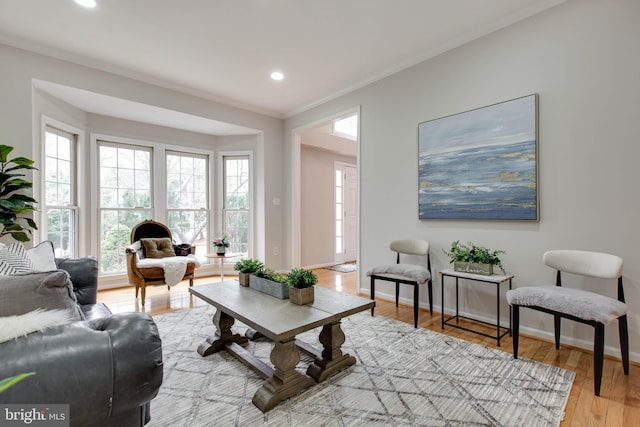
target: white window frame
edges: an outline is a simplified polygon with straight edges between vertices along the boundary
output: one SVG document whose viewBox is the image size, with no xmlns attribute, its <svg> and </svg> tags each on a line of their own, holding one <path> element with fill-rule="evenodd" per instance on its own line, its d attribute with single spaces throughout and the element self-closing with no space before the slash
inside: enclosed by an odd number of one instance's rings
<svg viewBox="0 0 640 427">
<path fill-rule="evenodd" d="M 73 232 L 74 236 L 73 241 L 74 252 L 73 256 L 81 256 L 88 253 L 88 249 L 90 237 L 85 233 L 80 233 L 80 230 L 86 230 L 88 226 L 83 207 L 86 206 L 86 200 L 84 196 L 87 188 L 86 181 L 80 178 L 87 175 L 86 162 L 82 161 L 87 151 L 85 134 L 83 130 L 45 115 L 41 115 L 39 139 L 34 145 L 34 159 L 39 159 L 39 165 L 43 166 L 33 172 L 33 193 L 36 200 L 41 201 L 38 214 L 34 215 L 39 229 L 33 231 L 32 242 L 40 242 L 47 239 L 47 212 L 45 200 L 46 177 L 44 167 L 46 163 L 45 154 L 46 133 L 48 129 L 57 130 L 73 136 L 73 163 L 72 168 L 74 172 L 72 187 L 74 195 L 74 205 L 68 206 L 74 210 Z"/>
<path fill-rule="evenodd" d="M 216 210 L 219 214 L 216 223 L 216 230 L 223 231 L 225 214 L 224 198 L 225 192 L 224 188 L 225 180 L 224 161 L 225 157 L 248 157 L 249 163 L 249 212 L 248 227 L 249 225 L 248 236 L 248 257 L 251 258 L 255 257 L 255 223 L 256 219 L 254 202 L 255 198 L 254 192 L 255 188 L 254 182 L 256 174 L 253 161 L 253 151 L 244 150 L 240 151 L 224 151 L 218 153 L 217 170 L 218 168 L 217 181 L 217 189 Z"/>
<path fill-rule="evenodd" d="M 201 158 L 205 160 L 207 165 L 206 170 L 206 205 L 198 208 L 194 207 L 190 208 L 170 208 L 168 205 L 168 201 L 165 197 L 165 209 L 167 220 L 167 225 L 169 225 L 168 217 L 169 212 L 174 211 L 202 211 L 206 212 L 207 220 L 207 228 L 206 230 L 207 240 L 213 241 L 211 234 L 211 203 L 210 199 L 211 175 L 211 156 L 201 153 L 196 153 L 192 151 L 183 149 L 181 150 L 176 150 L 166 149 L 164 152 L 164 162 L 165 168 L 164 183 L 167 189 L 164 193 L 168 196 L 168 187 L 167 182 L 168 176 L 168 171 L 166 170 L 167 158 L 168 155 L 181 156 L 195 158 Z M 208 241 L 205 245 L 204 252 L 200 250 L 195 253 L 202 256 L 209 248 L 209 244 Z"/>
<path fill-rule="evenodd" d="M 166 159 L 165 152 L 170 151 L 206 155 L 210 159 L 208 172 L 210 177 L 219 176 L 214 174 L 214 163 L 215 155 L 214 151 L 183 145 L 176 145 L 137 139 L 127 138 L 106 134 L 90 133 L 90 164 L 95 168 L 99 164 L 98 151 L 98 141 L 106 141 L 121 144 L 127 144 L 151 148 L 153 153 L 152 160 L 154 178 L 152 192 L 153 202 L 152 215 L 153 219 L 166 224 L 168 219 L 166 212 Z M 93 231 L 89 235 L 90 242 L 90 253 L 97 254 L 100 244 L 98 239 L 99 233 L 98 189 L 99 185 L 97 173 L 90 173 L 90 187 L 95 191 L 91 191 L 90 204 L 95 208 L 91 210 L 89 229 Z M 122 285 L 122 278 L 126 276 L 126 272 L 123 274 L 103 275 L 99 277 L 99 288 L 103 289 Z M 210 205 L 209 230 L 209 236 L 213 236 L 213 224 L 217 224 L 213 218 L 215 210 Z M 209 268 L 204 265 L 197 270 L 201 274 L 208 274 Z M 209 185 L 209 205 L 214 199 L 212 192 L 213 185 Z M 205 262 L 204 254 L 195 253 L 201 260 Z M 219 267 L 211 265 L 211 272 L 218 271 Z"/>
</svg>

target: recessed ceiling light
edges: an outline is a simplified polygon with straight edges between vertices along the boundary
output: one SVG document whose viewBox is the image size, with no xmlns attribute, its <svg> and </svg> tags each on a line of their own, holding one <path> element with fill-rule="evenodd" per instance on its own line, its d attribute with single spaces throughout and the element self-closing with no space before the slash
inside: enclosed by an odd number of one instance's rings
<svg viewBox="0 0 640 427">
<path fill-rule="evenodd" d="M 282 72 L 276 71 L 271 73 L 271 78 L 274 80 L 279 81 L 284 79 L 284 75 Z"/>
<path fill-rule="evenodd" d="M 75 0 L 76 3 L 84 7 L 91 8 L 97 7 L 96 6 L 96 1 L 94 0 Z"/>
</svg>

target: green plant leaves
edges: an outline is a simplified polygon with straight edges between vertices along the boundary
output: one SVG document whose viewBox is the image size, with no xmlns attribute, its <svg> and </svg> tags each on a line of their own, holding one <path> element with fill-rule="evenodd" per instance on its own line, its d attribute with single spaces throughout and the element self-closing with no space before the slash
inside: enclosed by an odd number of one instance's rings
<svg viewBox="0 0 640 427">
<path fill-rule="evenodd" d="M 5 391 L 19 382 L 26 378 L 30 376 L 35 375 L 35 372 L 27 372 L 29 373 L 25 373 L 10 377 L 0 380 L 0 393 L 4 392 Z"/>
<path fill-rule="evenodd" d="M 10 235 L 16 240 L 22 242 L 28 242 L 30 239 L 31 229 L 37 229 L 35 221 L 30 217 L 19 216 L 36 210 L 35 203 L 37 203 L 35 199 L 29 195 L 17 192 L 32 188 L 32 183 L 24 178 L 25 174 L 21 173 L 11 173 L 15 171 L 38 169 L 33 166 L 34 161 L 25 157 L 8 158 L 9 154 L 13 151 L 13 147 L 5 145 L 0 145 L 0 224 L 3 226 L 0 232 L 0 236 Z"/>
</svg>

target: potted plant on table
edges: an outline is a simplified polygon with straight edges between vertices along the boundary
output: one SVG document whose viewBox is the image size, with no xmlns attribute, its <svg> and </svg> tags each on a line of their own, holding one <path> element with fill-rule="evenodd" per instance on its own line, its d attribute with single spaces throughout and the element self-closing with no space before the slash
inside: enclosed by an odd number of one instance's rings
<svg viewBox="0 0 640 427">
<path fill-rule="evenodd" d="M 287 283 L 290 289 L 290 302 L 301 305 L 312 303 L 314 300 L 314 285 L 317 283 L 318 279 L 317 275 L 310 270 L 306 270 L 301 268 L 293 268 L 287 276 Z"/>
<path fill-rule="evenodd" d="M 249 287 L 253 289 L 281 299 L 289 299 L 289 289 L 287 285 L 287 275 L 282 273 L 278 273 L 273 270 L 266 267 L 263 267 L 254 273 L 249 282 Z"/>
<path fill-rule="evenodd" d="M 216 249 L 216 253 L 219 255 L 224 255 L 226 252 L 226 248 L 229 247 L 229 244 L 227 235 L 226 234 L 222 237 L 219 237 L 214 240 L 213 244 Z"/>
<path fill-rule="evenodd" d="M 483 275 L 492 275 L 494 266 L 499 268 L 505 274 L 500 255 L 506 252 L 502 250 L 491 250 L 485 247 L 478 246 L 471 242 L 464 244 L 460 244 L 459 241 L 454 241 L 451 245 L 449 252 L 443 250 L 450 258 L 450 263 L 454 263 L 454 270 L 457 271 Z"/>
<path fill-rule="evenodd" d="M 252 259 L 242 259 L 234 264 L 234 270 L 239 271 L 239 281 L 240 285 L 245 286 L 249 286 L 250 278 L 249 280 L 250 275 L 255 273 L 264 267 L 264 264 L 260 261 L 256 259 Z"/>
</svg>

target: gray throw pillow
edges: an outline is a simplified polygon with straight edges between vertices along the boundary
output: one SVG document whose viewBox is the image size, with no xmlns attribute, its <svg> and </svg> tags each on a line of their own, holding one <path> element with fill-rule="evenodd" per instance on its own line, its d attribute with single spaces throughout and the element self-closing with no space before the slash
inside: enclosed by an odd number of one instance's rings
<svg viewBox="0 0 640 427">
<path fill-rule="evenodd" d="M 20 315 L 39 309 L 67 309 L 76 320 L 83 320 L 82 312 L 79 307 L 67 272 L 60 270 L 47 272 L 34 272 L 9 276 L 0 276 L 0 316 Z"/>
</svg>

